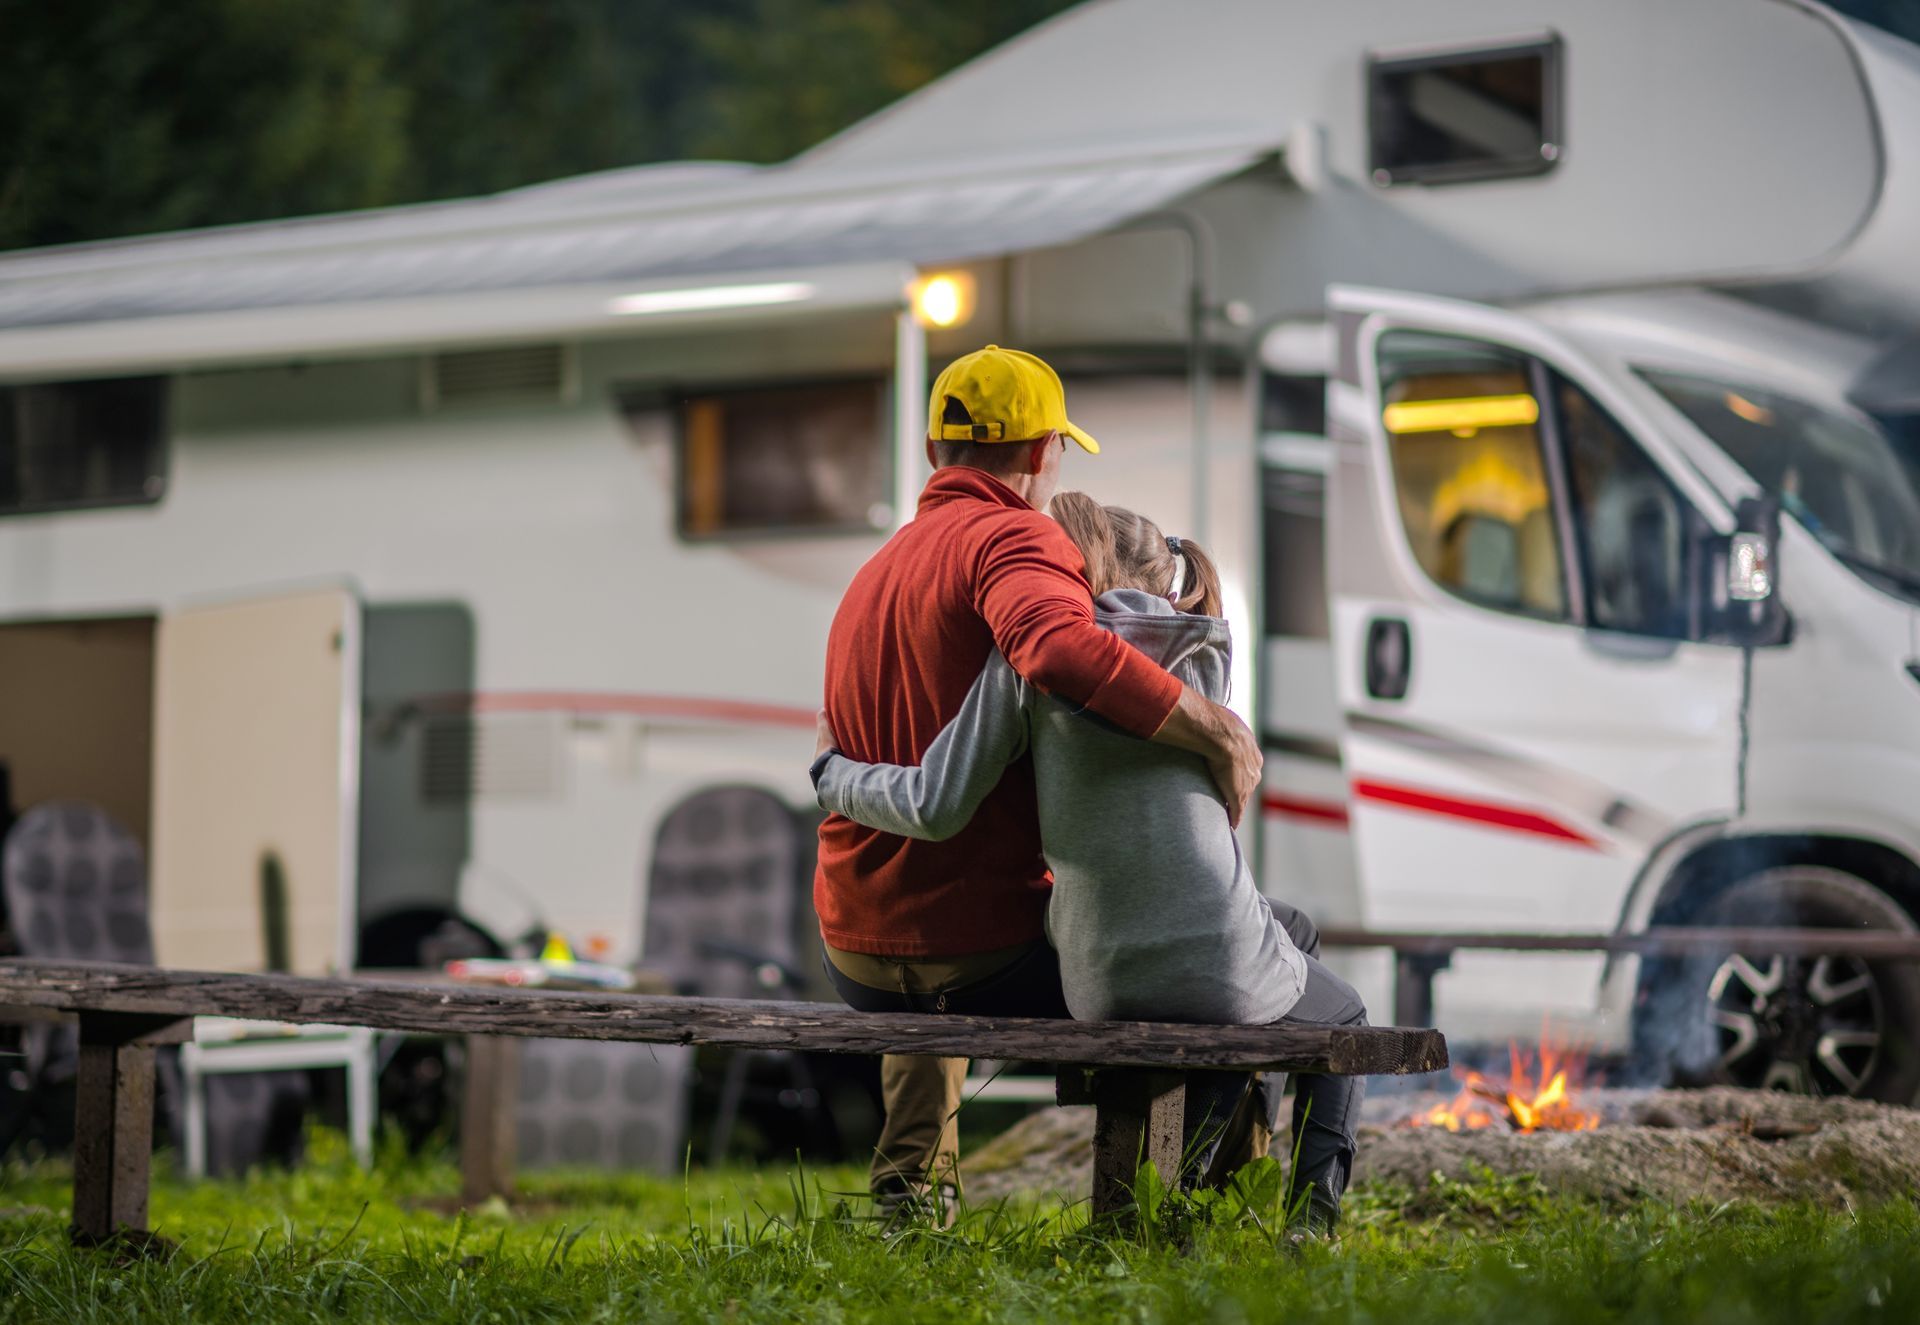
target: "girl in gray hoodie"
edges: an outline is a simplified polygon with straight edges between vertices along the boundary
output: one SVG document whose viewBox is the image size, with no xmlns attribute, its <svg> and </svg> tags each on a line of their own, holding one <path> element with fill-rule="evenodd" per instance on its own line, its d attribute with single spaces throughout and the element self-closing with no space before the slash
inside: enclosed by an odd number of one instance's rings
<svg viewBox="0 0 1920 1325">
<path fill-rule="evenodd" d="M 1030 686 L 995 652 L 958 713 L 915 767 L 860 763 L 835 754 L 821 764 L 817 785 L 820 806 L 885 832 L 938 841 L 959 832 L 1011 762 L 1032 755 L 1043 851 L 1054 879 L 1047 919 L 1068 1006 L 1076 1017 L 1258 1025 L 1284 1018 L 1349 1025 L 1365 1024 L 1364 1008 L 1354 991 L 1317 961 L 1318 933 L 1301 913 L 1260 895 L 1204 762 L 1196 755 L 1130 737 Z M 1081 550 L 1099 621 L 1211 700 L 1225 700 L 1232 640 L 1219 608 L 1218 576 L 1208 556 L 1189 541 L 1165 538 L 1151 520 L 1072 491 L 1056 495 L 1049 510 Z M 1293 1184 L 1314 1224 L 1331 1225 L 1351 1169 L 1361 1078 L 1305 1077 L 1297 1088 L 1293 1133 L 1300 1152 Z M 1189 1132 L 1207 1159 L 1231 1130 L 1264 1132 L 1277 1121 L 1277 1082 L 1264 1082 L 1235 1114 L 1248 1077 L 1207 1073 L 1189 1089 Z M 1243 1143 L 1228 1140 L 1214 1173 Z"/>
</svg>

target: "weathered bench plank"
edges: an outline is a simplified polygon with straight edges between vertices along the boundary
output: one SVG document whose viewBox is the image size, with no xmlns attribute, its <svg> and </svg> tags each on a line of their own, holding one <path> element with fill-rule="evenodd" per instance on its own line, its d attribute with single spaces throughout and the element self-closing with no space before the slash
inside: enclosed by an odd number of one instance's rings
<svg viewBox="0 0 1920 1325">
<path fill-rule="evenodd" d="M 1168 1184 L 1176 1182 L 1187 1071 L 1228 1069 L 1368 1075 L 1430 1072 L 1448 1065 L 1445 1040 L 1434 1030 L 1279 1024 L 1259 1027 L 863 1013 L 838 1005 L 508 989 L 387 979 L 330 979 L 19 959 L 0 961 L 0 1006 L 79 1012 L 82 1050 L 76 1124 L 73 1237 L 87 1243 L 128 1234 L 145 1245 L 154 1043 L 181 1037 L 190 1017 L 206 1015 L 289 1023 L 339 1024 L 441 1035 L 465 1034 L 476 1057 L 463 1138 L 467 1195 L 472 1202 L 504 1189 L 512 1163 L 510 1073 L 515 1037 L 578 1038 L 841 1053 L 987 1057 L 1107 1070 L 1091 1075 L 1091 1097 L 1097 1105 L 1095 1218 L 1131 1219 L 1130 1185 L 1140 1162 L 1153 1163 Z"/>
<path fill-rule="evenodd" d="M 579 1038 L 874 1055 L 978 1056 L 1069 1065 L 1187 1069 L 1218 1068 L 1365 1075 L 1425 1073 L 1447 1067 L 1446 1042 L 1436 1030 L 1330 1027 L 1299 1023 L 1241 1027 L 1141 1022 L 1068 1022 L 1056 1020 L 858 1012 L 840 1005 L 591 993 L 174 970 L 160 968 L 15 959 L 0 961 L 0 1004 L 180 1017 L 208 1015 L 297 1023 L 342 1024 L 422 1033 Z"/>
</svg>

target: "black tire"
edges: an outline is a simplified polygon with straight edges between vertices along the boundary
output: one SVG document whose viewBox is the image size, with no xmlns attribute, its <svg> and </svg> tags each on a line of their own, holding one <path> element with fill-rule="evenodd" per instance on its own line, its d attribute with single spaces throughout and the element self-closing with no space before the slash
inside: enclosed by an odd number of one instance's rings
<svg viewBox="0 0 1920 1325">
<path fill-rule="evenodd" d="M 1642 1061 L 1676 1085 L 1724 1084 L 1856 1097 L 1900 1104 L 1920 1102 L 1920 964 L 1833 957 L 1750 956 L 1730 954 L 1646 962 L 1635 1010 L 1635 1041 Z M 1767 869 L 1728 888 L 1685 923 L 1705 927 L 1789 927 L 1915 931 L 1914 919 L 1887 895 L 1857 876 L 1823 866 L 1791 865 Z"/>
</svg>

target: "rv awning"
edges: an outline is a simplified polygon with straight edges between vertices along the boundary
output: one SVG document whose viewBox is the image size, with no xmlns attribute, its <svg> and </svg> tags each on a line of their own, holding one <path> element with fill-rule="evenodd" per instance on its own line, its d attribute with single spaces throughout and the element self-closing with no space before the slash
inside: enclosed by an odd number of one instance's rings
<svg viewBox="0 0 1920 1325">
<path fill-rule="evenodd" d="M 515 308 L 526 303 L 541 336 L 633 328 L 606 308 L 617 291 L 806 269 L 920 267 L 1064 244 L 1113 227 L 1248 166 L 1271 148 L 1245 142 L 1135 148 L 1127 152 L 984 161 L 917 176 L 863 174 L 801 162 L 770 168 L 712 165 L 644 167 L 467 201 L 35 251 L 0 258 L 0 373 L 11 377 L 367 349 L 404 343 L 461 343 L 536 333 L 518 325 Z M 903 289 L 883 283 L 876 303 L 899 302 Z M 389 315 L 405 309 L 404 339 Z"/>
</svg>

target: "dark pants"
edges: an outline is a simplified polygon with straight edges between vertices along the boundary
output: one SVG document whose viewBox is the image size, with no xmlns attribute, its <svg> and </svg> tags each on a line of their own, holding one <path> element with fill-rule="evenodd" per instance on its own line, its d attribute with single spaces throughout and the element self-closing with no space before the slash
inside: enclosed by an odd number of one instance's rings
<svg viewBox="0 0 1920 1325">
<path fill-rule="evenodd" d="M 1289 1211 L 1302 1201 L 1307 1215 L 1327 1225 L 1336 1220 L 1351 1173 L 1356 1147 L 1356 1131 L 1365 1083 L 1364 1077 L 1300 1074 L 1297 1079 L 1291 1129 L 1294 1154 L 1287 1193 Z M 1269 1131 L 1276 1130 L 1284 1082 L 1284 1074 L 1193 1073 L 1188 1087 L 1189 1163 L 1223 1179 L 1222 1156 L 1237 1158 L 1248 1121 L 1261 1124 Z M 1320 939 L 1314 923 L 1297 909 L 1269 898 L 1266 904 L 1306 958 L 1307 977 L 1302 996 L 1283 1021 L 1350 1026 L 1367 1025 L 1365 1007 L 1354 989 L 1319 962 Z"/>
<path fill-rule="evenodd" d="M 965 1015 L 1070 1019 L 1055 950 L 1042 938 L 1000 970 L 964 985 L 914 990 L 906 979 L 895 989 L 876 988 L 852 979 L 828 961 L 825 970 L 845 1003 L 858 1010 L 873 1012 L 905 1012 Z M 916 964 L 903 958 L 898 964 L 911 969 Z"/>
</svg>

